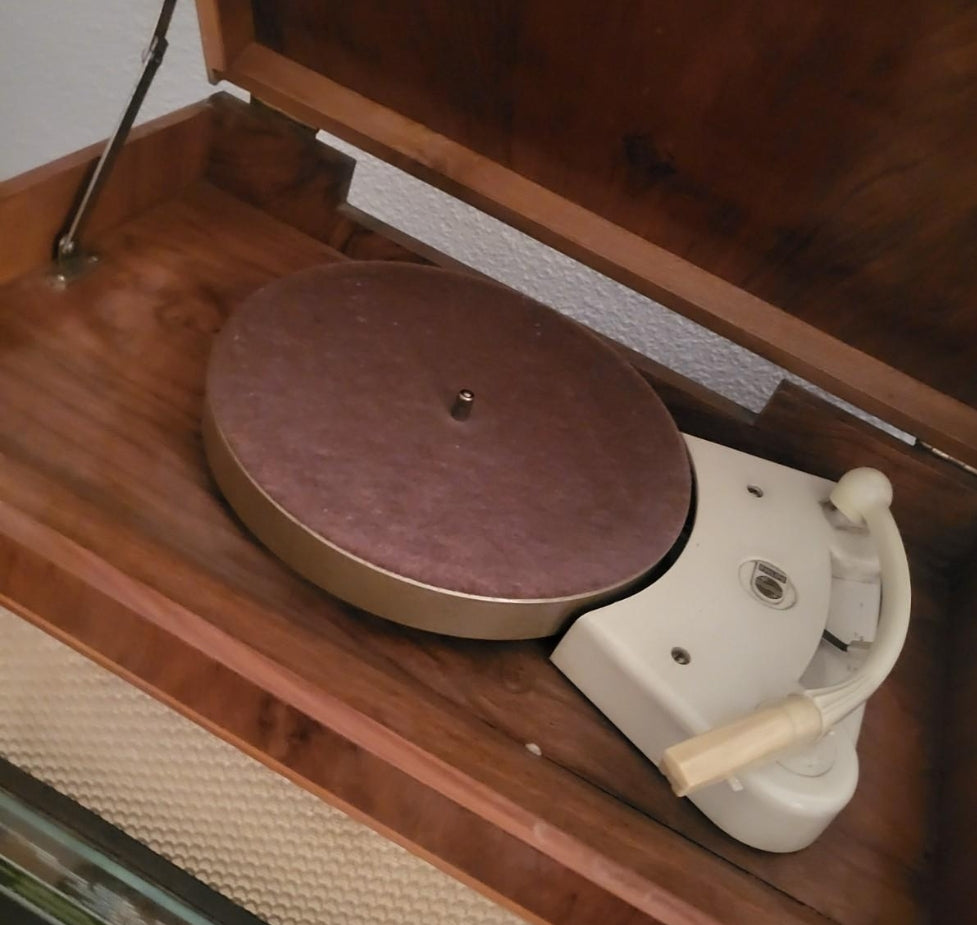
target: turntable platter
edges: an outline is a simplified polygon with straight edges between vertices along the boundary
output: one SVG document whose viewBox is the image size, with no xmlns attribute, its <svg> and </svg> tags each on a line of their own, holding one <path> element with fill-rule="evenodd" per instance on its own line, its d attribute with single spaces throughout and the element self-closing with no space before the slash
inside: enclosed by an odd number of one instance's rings
<svg viewBox="0 0 977 925">
<path fill-rule="evenodd" d="M 550 634 L 582 606 L 622 593 L 646 575 L 673 547 L 690 512 L 691 476 L 684 442 L 657 395 L 622 357 L 577 323 L 500 285 L 459 273 L 404 264 L 346 263 L 313 268 L 275 282 L 245 300 L 220 333 L 209 365 L 204 433 L 208 457 L 222 491 L 246 525 L 273 551 L 303 575 L 350 603 L 399 622 L 453 635 L 483 638 L 525 638 Z"/>
</svg>

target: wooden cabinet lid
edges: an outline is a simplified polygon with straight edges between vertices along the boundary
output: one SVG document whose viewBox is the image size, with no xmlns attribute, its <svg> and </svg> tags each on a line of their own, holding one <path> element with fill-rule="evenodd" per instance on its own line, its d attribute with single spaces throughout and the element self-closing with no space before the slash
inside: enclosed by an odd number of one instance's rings
<svg viewBox="0 0 977 925">
<path fill-rule="evenodd" d="M 197 0 L 207 62 L 213 77 L 227 79 L 304 122 L 328 129 L 509 222 L 964 460 L 977 464 L 977 57 L 977 9 L 953 0 L 917 0 L 881 11 L 876 4 L 708 3 L 703 0 L 641 4 L 535 0 L 448 4 L 427 0 L 401 4 L 345 3 L 338 0 Z"/>
</svg>

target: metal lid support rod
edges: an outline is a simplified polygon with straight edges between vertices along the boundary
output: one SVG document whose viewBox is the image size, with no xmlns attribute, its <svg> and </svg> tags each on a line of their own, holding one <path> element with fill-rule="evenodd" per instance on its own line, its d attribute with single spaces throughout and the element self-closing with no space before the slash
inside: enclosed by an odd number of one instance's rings
<svg viewBox="0 0 977 925">
<path fill-rule="evenodd" d="M 53 276 L 55 282 L 64 286 L 98 259 L 93 255 L 84 253 L 79 245 L 80 236 L 114 163 L 116 156 L 124 143 L 168 47 L 166 36 L 177 0 L 164 0 L 151 40 L 143 54 L 143 68 L 119 121 L 65 223 L 65 230 L 58 236 L 55 247 L 55 268 Z"/>
</svg>

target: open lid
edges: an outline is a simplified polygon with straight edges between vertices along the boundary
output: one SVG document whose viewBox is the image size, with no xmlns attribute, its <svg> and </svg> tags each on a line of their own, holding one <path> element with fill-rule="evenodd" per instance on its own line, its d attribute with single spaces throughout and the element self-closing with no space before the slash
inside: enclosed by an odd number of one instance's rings
<svg viewBox="0 0 977 925">
<path fill-rule="evenodd" d="M 689 0 L 642 4 L 569 0 L 507 0 L 452 4 L 429 0 L 392 4 L 331 0 L 196 0 L 210 76 L 231 81 L 303 122 L 329 130 L 451 192 L 971 464 L 977 464 L 977 73 L 975 10 L 954 0 L 916 0 L 884 9 L 869 3 L 821 4 L 779 0 L 726 4 Z"/>
</svg>

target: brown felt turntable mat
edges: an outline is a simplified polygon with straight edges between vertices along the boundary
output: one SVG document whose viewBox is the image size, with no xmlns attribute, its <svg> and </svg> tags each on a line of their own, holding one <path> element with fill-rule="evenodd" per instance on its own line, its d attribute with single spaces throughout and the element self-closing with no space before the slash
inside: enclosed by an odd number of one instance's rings
<svg viewBox="0 0 977 925">
<path fill-rule="evenodd" d="M 281 556 L 331 590 L 369 609 L 347 582 L 302 566 L 311 540 L 320 539 L 326 551 L 388 578 L 460 596 L 521 601 L 574 600 L 617 591 L 651 570 L 673 546 L 690 511 L 691 473 L 683 440 L 659 398 L 629 364 L 587 330 L 552 310 L 491 282 L 455 272 L 391 263 L 353 263 L 320 266 L 275 282 L 253 295 L 234 313 L 215 344 L 208 376 L 208 453 L 222 487 L 247 524 Z M 243 510 L 242 491 L 278 513 L 279 525 L 263 537 L 264 514 Z M 468 419 L 456 420 L 451 410 L 461 389 L 475 393 Z M 295 555 L 291 527 L 301 531 L 307 551 Z"/>
</svg>

